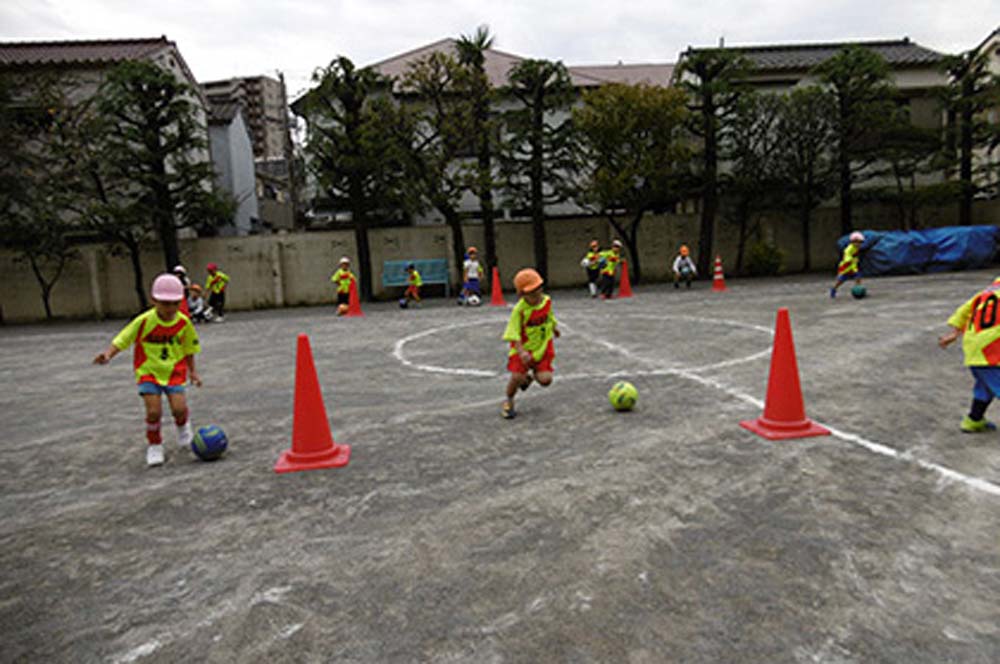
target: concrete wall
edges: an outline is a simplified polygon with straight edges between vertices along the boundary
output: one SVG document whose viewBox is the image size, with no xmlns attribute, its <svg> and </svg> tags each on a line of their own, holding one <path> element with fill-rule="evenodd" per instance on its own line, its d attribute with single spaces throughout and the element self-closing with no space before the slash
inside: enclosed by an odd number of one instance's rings
<svg viewBox="0 0 1000 664">
<path fill-rule="evenodd" d="M 215 261 L 233 279 L 227 293 L 227 310 L 333 303 L 333 291 L 329 279 L 342 255 L 358 263 L 353 231 L 331 232 L 181 240 L 181 258 L 194 280 L 204 283 L 206 263 Z M 52 304 L 55 316 L 81 318 L 100 316 L 124 317 L 136 313 L 138 306 L 128 257 L 115 255 L 106 245 L 82 246 L 77 257 L 69 263 L 53 291 Z M 378 297 L 398 297 L 400 289 L 382 292 L 381 269 L 384 260 L 444 258 L 450 261 L 454 283 L 459 282 L 459 268 L 451 264 L 451 230 L 444 225 L 374 229 L 370 233 L 373 286 Z M 579 263 L 591 239 L 596 238 L 606 247 L 615 235 L 607 221 L 599 218 L 552 219 L 546 223 L 550 268 L 549 283 L 556 288 L 583 284 L 586 276 Z M 694 214 L 647 215 L 639 229 L 640 259 L 644 281 L 666 280 L 677 246 L 686 242 L 697 257 L 698 216 Z M 45 317 L 39 290 L 28 266 L 6 251 L 0 251 L 0 311 L 5 322 L 40 321 Z M 517 269 L 534 264 L 530 222 L 500 222 L 496 225 L 499 269 L 506 289 Z M 837 208 L 821 208 L 815 214 L 811 244 L 813 269 L 831 270 L 838 260 L 839 214 Z M 801 239 L 796 221 L 783 217 L 762 220 L 761 237 L 784 251 L 786 271 L 798 271 L 802 265 Z M 869 205 L 858 208 L 856 226 L 863 229 L 888 230 L 899 228 L 892 207 Z M 729 275 L 735 266 L 736 228 L 723 218 L 717 223 L 715 252 L 724 257 Z M 143 265 L 146 287 L 164 266 L 159 247 L 153 242 L 144 248 Z M 978 202 L 974 208 L 974 223 L 1000 225 L 1000 201 Z M 957 212 L 952 205 L 949 209 L 923 211 L 919 222 L 924 226 L 955 225 Z M 482 226 L 469 224 L 462 228 L 466 243 L 484 251 Z"/>
</svg>

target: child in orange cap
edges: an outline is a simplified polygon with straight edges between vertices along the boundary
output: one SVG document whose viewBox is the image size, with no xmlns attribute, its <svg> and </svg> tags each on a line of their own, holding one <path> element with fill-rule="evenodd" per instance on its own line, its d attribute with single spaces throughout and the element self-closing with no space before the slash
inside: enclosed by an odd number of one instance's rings
<svg viewBox="0 0 1000 664">
<path fill-rule="evenodd" d="M 675 259 L 672 268 L 674 276 L 674 287 L 678 290 L 680 281 L 685 281 L 687 288 L 690 288 L 692 280 L 697 276 L 697 270 L 695 265 L 690 256 L 690 252 L 687 245 L 681 245 L 678 254 Z"/>
<path fill-rule="evenodd" d="M 179 306 L 184 297 L 184 286 L 174 274 L 161 274 L 154 281 L 151 291 L 154 307 L 133 319 L 112 341 L 106 350 L 95 357 L 94 363 L 104 365 L 120 352 L 134 344 L 134 370 L 139 395 L 143 398 L 146 414 L 147 466 L 163 465 L 165 459 L 160 428 L 162 409 L 161 394 L 166 396 L 177 427 L 178 444 L 183 450 L 190 446 L 193 436 L 185 394 L 185 384 L 189 377 L 191 384 L 201 387 L 201 380 L 195 366 L 194 355 L 200 352 L 198 335 L 190 319 L 179 311 Z"/>
<path fill-rule="evenodd" d="M 459 300 L 459 304 L 467 304 L 471 295 L 475 295 L 481 298 L 481 280 L 484 274 L 484 270 L 478 260 L 478 252 L 476 247 L 470 246 L 467 250 L 466 255 L 467 257 L 463 264 L 463 286 L 462 293 Z"/>
<path fill-rule="evenodd" d="M 506 390 L 506 398 L 502 407 L 503 418 L 510 419 L 515 418 L 514 398 L 518 389 L 526 390 L 533 380 L 545 387 L 551 384 L 554 370 L 552 364 L 555 356 L 553 338 L 561 336 L 552 308 L 551 298 L 542 292 L 543 279 L 536 270 L 528 268 L 518 272 L 514 279 L 514 284 L 520 297 L 511 314 L 508 325 L 502 338 L 510 343 L 507 368 L 511 374 Z"/>
<path fill-rule="evenodd" d="M 206 267 L 209 277 L 204 288 L 209 294 L 209 299 L 208 303 L 215 315 L 214 321 L 220 323 L 224 322 L 224 312 L 226 293 L 230 277 L 219 269 L 216 263 L 209 263 Z"/>
</svg>

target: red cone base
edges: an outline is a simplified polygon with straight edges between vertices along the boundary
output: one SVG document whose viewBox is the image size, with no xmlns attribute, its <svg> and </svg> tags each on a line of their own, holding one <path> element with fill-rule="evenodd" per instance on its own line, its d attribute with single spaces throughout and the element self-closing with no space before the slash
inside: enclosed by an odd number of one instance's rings
<svg viewBox="0 0 1000 664">
<path fill-rule="evenodd" d="M 770 440 L 786 439 L 825 435 L 829 435 L 830 431 L 807 418 L 802 396 L 789 316 L 787 308 L 779 308 L 777 315 L 776 327 L 764 414 L 756 420 L 739 422 L 741 426 Z"/>
<path fill-rule="evenodd" d="M 350 317 L 365 317 L 361 309 L 357 288 L 356 280 L 352 279 L 350 283 L 349 298 L 348 310 L 345 316 Z"/>
<path fill-rule="evenodd" d="M 620 280 L 618 298 L 628 298 L 633 296 L 633 292 L 631 286 L 628 267 L 628 263 L 626 260 L 622 260 L 622 271 Z"/>
<path fill-rule="evenodd" d="M 491 298 L 490 305 L 493 306 L 502 306 L 506 308 L 507 304 L 503 296 L 502 287 L 499 275 L 498 268 L 494 266 L 492 270 Z"/>
<path fill-rule="evenodd" d="M 351 446 L 335 444 L 331 433 L 313 360 L 308 338 L 305 334 L 300 334 L 298 338 L 292 443 L 292 447 L 281 454 L 274 468 L 274 472 L 281 473 L 345 466 L 350 460 Z"/>
</svg>

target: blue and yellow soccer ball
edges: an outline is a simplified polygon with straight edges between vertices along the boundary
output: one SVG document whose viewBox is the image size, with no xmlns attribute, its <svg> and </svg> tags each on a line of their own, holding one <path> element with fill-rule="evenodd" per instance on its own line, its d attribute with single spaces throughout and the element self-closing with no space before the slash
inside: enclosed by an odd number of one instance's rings
<svg viewBox="0 0 1000 664">
<path fill-rule="evenodd" d="M 614 384 L 608 393 L 608 397 L 611 404 L 616 411 L 629 411 L 633 409 L 636 404 L 638 397 L 638 393 L 636 388 L 632 383 L 621 381 Z"/>
<path fill-rule="evenodd" d="M 198 429 L 191 443 L 191 448 L 194 454 L 203 461 L 212 461 L 222 457 L 228 446 L 228 440 L 225 434 L 221 428 L 215 425 L 210 425 Z"/>
<path fill-rule="evenodd" d="M 866 297 L 867 291 L 865 287 L 860 285 L 855 285 L 851 290 L 851 295 L 856 299 L 862 299 Z"/>
</svg>

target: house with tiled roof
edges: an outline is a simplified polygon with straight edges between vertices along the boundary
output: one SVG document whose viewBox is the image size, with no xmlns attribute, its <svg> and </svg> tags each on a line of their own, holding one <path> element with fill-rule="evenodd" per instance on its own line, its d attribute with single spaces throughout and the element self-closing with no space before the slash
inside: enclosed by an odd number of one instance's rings
<svg viewBox="0 0 1000 664">
<path fill-rule="evenodd" d="M 106 79 L 109 71 L 120 63 L 131 61 L 149 61 L 170 73 L 188 86 L 197 124 L 205 128 L 205 147 L 191 156 L 196 161 L 212 161 L 218 172 L 223 166 L 214 162 L 208 133 L 209 107 L 206 97 L 175 43 L 164 36 L 155 38 L 56 41 L 0 42 L 0 72 L 22 76 L 46 73 L 53 73 L 65 76 L 66 86 L 73 86 L 66 91 L 70 99 L 85 99 L 95 94 Z M 233 228 L 221 229 L 223 233 L 234 234 L 246 232 L 234 224 Z M 232 150 L 227 150 L 220 158 L 230 160 Z M 253 164 L 251 155 L 250 168 Z"/>
<path fill-rule="evenodd" d="M 817 84 L 818 80 L 812 72 L 819 65 L 849 46 L 861 46 L 881 56 L 889 66 L 890 75 L 900 94 L 900 103 L 909 105 L 911 120 L 918 126 L 929 128 L 941 126 L 943 117 L 934 89 L 947 84 L 947 76 L 940 66 L 946 55 L 918 44 L 905 37 L 898 40 L 860 41 L 707 47 L 690 47 L 680 55 L 678 66 L 696 52 L 722 49 L 739 53 L 750 61 L 752 68 L 745 80 L 756 90 L 770 92 L 784 92 L 794 87 Z"/>
</svg>

